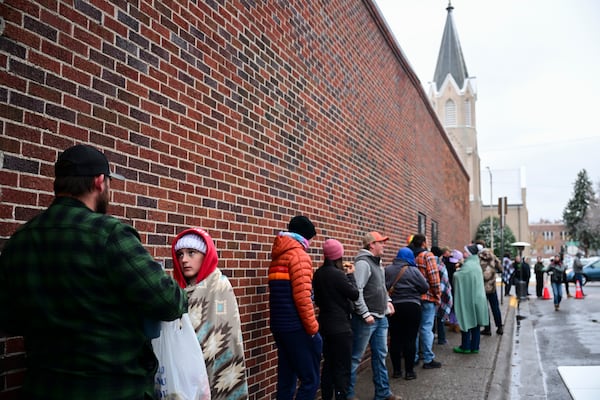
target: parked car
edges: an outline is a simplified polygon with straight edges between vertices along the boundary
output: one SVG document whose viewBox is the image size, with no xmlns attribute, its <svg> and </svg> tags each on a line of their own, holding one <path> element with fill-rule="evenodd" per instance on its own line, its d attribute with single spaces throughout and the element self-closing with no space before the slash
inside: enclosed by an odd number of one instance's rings
<svg viewBox="0 0 600 400">
<path fill-rule="evenodd" d="M 582 275 L 583 275 L 581 284 L 584 285 L 589 281 L 600 281 L 600 257 L 594 257 L 585 261 L 588 261 L 583 267 Z M 575 282 L 574 274 L 572 268 L 567 271 L 567 278 L 569 282 Z"/>
</svg>

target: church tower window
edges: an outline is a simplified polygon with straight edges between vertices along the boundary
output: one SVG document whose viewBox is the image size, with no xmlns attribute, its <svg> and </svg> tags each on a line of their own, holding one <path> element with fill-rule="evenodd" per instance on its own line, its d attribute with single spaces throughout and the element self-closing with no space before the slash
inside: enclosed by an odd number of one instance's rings
<svg viewBox="0 0 600 400">
<path fill-rule="evenodd" d="M 465 111 L 465 126 L 470 127 L 472 126 L 471 101 L 470 99 L 466 99 L 464 103 Z"/>
<path fill-rule="evenodd" d="M 456 126 L 457 122 L 456 117 L 456 105 L 453 100 L 448 100 L 445 105 L 445 125 L 448 126 Z"/>
</svg>

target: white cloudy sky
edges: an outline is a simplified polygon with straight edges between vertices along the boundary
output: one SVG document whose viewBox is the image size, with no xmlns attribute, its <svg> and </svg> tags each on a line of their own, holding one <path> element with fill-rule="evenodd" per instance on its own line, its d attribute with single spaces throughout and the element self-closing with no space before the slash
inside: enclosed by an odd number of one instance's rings
<svg viewBox="0 0 600 400">
<path fill-rule="evenodd" d="M 482 198 L 489 204 L 490 194 L 488 165 L 492 173 L 492 193 L 495 203 L 500 196 L 507 196 L 509 204 L 513 196 L 510 182 L 504 182 L 508 176 L 518 176 L 522 167 L 530 221 L 561 219 L 564 207 L 572 195 L 573 185 L 579 171 L 585 168 L 597 192 L 600 179 L 600 23 L 600 0 L 452 0 L 453 16 L 469 74 L 475 77 L 478 94 L 477 107 L 477 131 L 482 170 Z M 384 16 L 398 43 L 423 85 L 432 80 L 447 15 L 448 0 L 374 0 Z"/>
</svg>

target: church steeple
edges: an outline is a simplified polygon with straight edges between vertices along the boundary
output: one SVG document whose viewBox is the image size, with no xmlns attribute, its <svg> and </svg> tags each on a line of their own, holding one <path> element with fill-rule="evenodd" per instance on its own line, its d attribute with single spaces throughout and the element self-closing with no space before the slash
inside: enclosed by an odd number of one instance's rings
<svg viewBox="0 0 600 400">
<path fill-rule="evenodd" d="M 454 8 L 449 0 L 448 6 L 446 9 L 448 12 L 436 67 L 433 79 L 436 85 L 436 89 L 439 91 L 449 73 L 458 86 L 459 90 L 462 90 L 465 83 L 465 79 L 468 78 L 468 74 L 456 28 L 455 27 L 452 12 Z"/>
<path fill-rule="evenodd" d="M 473 237 L 482 216 L 481 187 L 481 171 L 477 140 L 476 117 L 476 107 L 477 95 L 474 77 L 469 76 L 453 18 L 454 7 L 448 1 L 446 20 L 433 81 L 429 86 L 429 97 L 432 105 L 440 121 L 444 127 L 448 137 L 470 177 L 469 186 L 470 208 L 470 229 Z"/>
</svg>

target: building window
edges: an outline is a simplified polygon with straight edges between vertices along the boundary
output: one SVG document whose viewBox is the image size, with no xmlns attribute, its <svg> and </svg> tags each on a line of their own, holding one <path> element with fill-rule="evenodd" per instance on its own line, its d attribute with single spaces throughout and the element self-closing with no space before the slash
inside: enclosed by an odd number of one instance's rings
<svg viewBox="0 0 600 400">
<path fill-rule="evenodd" d="M 471 107 L 471 103 L 470 99 L 466 99 L 464 104 L 465 110 L 465 125 L 468 127 L 472 126 L 472 116 L 471 112 L 472 108 Z"/>
<path fill-rule="evenodd" d="M 545 231 L 544 230 L 543 235 L 544 240 L 553 240 L 554 236 L 554 232 L 550 231 Z"/>
<path fill-rule="evenodd" d="M 439 246 L 438 241 L 438 225 L 437 221 L 432 221 L 431 224 L 431 245 L 434 246 Z"/>
<path fill-rule="evenodd" d="M 554 246 L 552 245 L 545 245 L 544 248 L 544 253 L 547 254 L 553 254 L 555 253 Z"/>
<path fill-rule="evenodd" d="M 425 214 L 419 212 L 418 215 L 418 233 L 425 235 L 426 235 L 426 218 Z"/>
<path fill-rule="evenodd" d="M 448 100 L 445 105 L 445 122 L 446 126 L 456 126 L 457 124 L 456 113 L 456 105 L 453 100 Z"/>
</svg>

